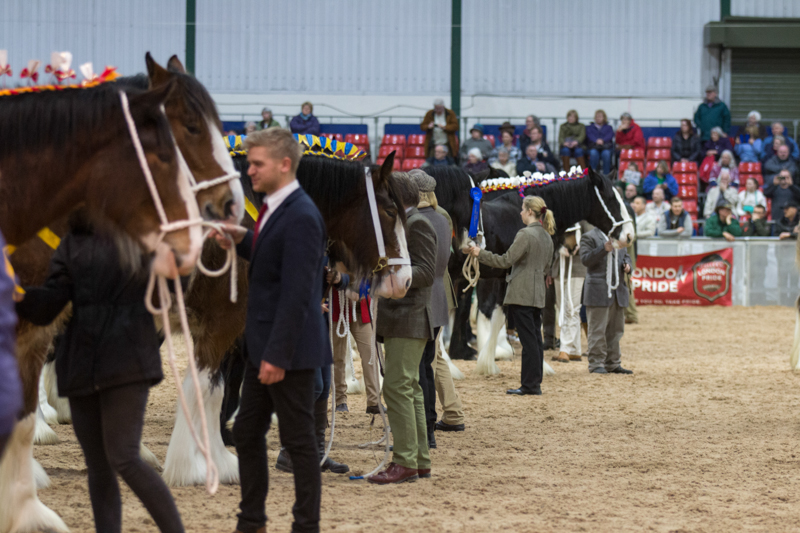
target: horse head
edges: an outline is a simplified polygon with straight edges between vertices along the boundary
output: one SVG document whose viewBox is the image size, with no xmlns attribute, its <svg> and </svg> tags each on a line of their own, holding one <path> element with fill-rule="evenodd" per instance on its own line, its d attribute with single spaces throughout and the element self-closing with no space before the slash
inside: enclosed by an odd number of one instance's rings
<svg viewBox="0 0 800 533">
<path fill-rule="evenodd" d="M 592 195 L 592 204 L 585 219 L 612 238 L 617 240 L 626 246 L 630 245 L 635 239 L 635 231 L 629 210 L 618 191 L 613 185 L 611 179 L 590 168 L 588 170 L 590 183 L 596 192 Z"/>
<path fill-rule="evenodd" d="M 165 109 L 171 125 L 173 134 L 180 150 L 198 184 L 237 174 L 228 151 L 224 143 L 221 123 L 214 102 L 205 88 L 191 75 L 187 73 L 175 54 L 169 59 L 166 69 L 159 65 L 148 52 L 145 56 L 150 87 L 155 88 L 170 83 L 174 84 L 174 89 L 165 102 Z M 234 179 L 204 188 L 200 188 L 196 194 L 202 217 L 211 220 L 225 220 L 241 222 L 244 214 L 244 195 L 238 179 Z"/>
</svg>

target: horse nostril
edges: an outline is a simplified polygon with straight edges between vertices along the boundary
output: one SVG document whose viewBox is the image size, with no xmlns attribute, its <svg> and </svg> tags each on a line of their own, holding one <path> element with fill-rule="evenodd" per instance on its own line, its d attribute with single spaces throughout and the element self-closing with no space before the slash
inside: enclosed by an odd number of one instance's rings
<svg viewBox="0 0 800 533">
<path fill-rule="evenodd" d="M 409 289 L 411 284 L 411 280 L 407 280 L 405 284 L 406 291 L 407 290 Z"/>
<path fill-rule="evenodd" d="M 231 199 L 226 202 L 224 206 L 224 214 L 226 218 L 233 216 L 233 207 L 235 203 L 233 199 Z"/>
</svg>

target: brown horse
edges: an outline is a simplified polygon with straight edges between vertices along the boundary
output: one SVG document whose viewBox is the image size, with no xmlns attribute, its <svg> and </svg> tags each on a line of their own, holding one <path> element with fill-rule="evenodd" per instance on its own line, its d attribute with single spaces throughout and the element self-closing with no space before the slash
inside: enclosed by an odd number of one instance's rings
<svg viewBox="0 0 800 533">
<path fill-rule="evenodd" d="M 209 278 L 196 271 L 191 278 L 187 295 L 187 303 L 198 366 L 202 372 L 201 378 L 212 451 L 222 483 L 239 483 L 237 458 L 226 449 L 221 438 L 219 414 L 224 392 L 219 371 L 224 356 L 244 330 L 246 313 L 247 264 L 240 260 L 238 280 L 239 297 L 237 303 L 231 303 L 229 297 L 229 274 L 219 278 Z M 297 173 L 298 181 L 319 208 L 325 220 L 330 242 L 329 258 L 343 266 L 356 277 L 369 277 L 380 259 L 368 201 L 364 167 L 358 162 L 334 160 L 323 156 L 306 155 L 301 160 Z M 375 190 L 382 234 L 388 257 L 408 257 L 405 236 L 405 217 L 393 188 L 391 173 L 393 159 L 391 155 L 381 166 L 371 166 L 371 177 Z M 164 463 L 164 478 L 170 486 L 201 484 L 205 481 L 205 462 L 190 435 L 188 423 L 179 409 L 175 426 Z M 389 296 L 403 297 L 411 279 L 406 266 L 392 266 L 379 269 L 380 284 Z M 211 268 L 218 268 L 224 262 L 224 255 L 219 247 L 209 242 L 204 247 L 202 261 Z M 257 207 L 262 200 L 252 192 L 245 159 L 238 155 L 235 162 L 242 170 L 242 180 L 246 195 Z M 188 376 L 184 380 L 184 394 L 194 394 L 193 386 Z M 197 428 L 197 413 L 192 413 L 193 422 Z M 249 218 L 248 224 L 251 228 L 254 221 Z"/>
</svg>

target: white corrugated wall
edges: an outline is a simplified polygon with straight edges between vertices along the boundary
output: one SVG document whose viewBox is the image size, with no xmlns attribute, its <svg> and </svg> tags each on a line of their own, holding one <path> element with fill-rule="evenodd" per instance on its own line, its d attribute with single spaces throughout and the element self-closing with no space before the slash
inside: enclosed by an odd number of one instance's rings
<svg viewBox="0 0 800 533">
<path fill-rule="evenodd" d="M 796 0 L 731 0 L 731 15 L 736 16 L 761 17 L 773 18 L 796 17 L 800 17 L 800 1 Z"/>
<path fill-rule="evenodd" d="M 276 1 L 244 0 L 233 3 L 202 0 L 198 2 L 196 75 L 214 91 L 239 92 L 314 92 L 360 94 L 436 93 L 449 91 L 450 60 L 450 0 L 397 0 L 390 2 L 366 0 L 346 0 L 334 2 L 311 0 Z"/>
<path fill-rule="evenodd" d="M 703 43 L 703 24 L 719 18 L 719 0 L 642 1 L 638 0 L 562 0 L 558 1 L 502 0 L 495 1 L 465 0 L 463 18 L 463 89 L 465 94 L 497 94 L 543 96 L 697 96 L 700 92 Z"/>
<path fill-rule="evenodd" d="M 116 66 L 120 73 L 127 75 L 145 71 L 144 55 L 148 50 L 163 64 L 171 54 L 185 55 L 185 0 L 140 0 L 132 1 L 106 0 L 1 0 L 0 5 L 0 49 L 7 49 L 15 80 L 29 59 L 41 59 L 40 79 L 53 51 L 70 51 L 73 55 L 73 67 L 78 73 L 78 65 L 92 61 L 96 73 L 107 65 Z"/>
</svg>

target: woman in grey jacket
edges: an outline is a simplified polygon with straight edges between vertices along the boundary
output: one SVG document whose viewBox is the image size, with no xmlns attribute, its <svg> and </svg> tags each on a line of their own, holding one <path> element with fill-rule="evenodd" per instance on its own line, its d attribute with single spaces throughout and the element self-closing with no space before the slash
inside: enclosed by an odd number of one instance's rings
<svg viewBox="0 0 800 533">
<path fill-rule="evenodd" d="M 545 276 L 549 269 L 553 253 L 553 244 L 551 236 L 555 233 L 554 217 L 540 197 L 529 196 L 524 199 L 521 214 L 522 219 L 526 226 L 519 231 L 507 252 L 501 256 L 472 246 L 468 252 L 482 263 L 492 267 L 512 270 L 507 277 L 508 285 L 504 303 L 516 326 L 522 346 L 522 365 L 521 388 L 511 389 L 506 393 L 516 395 L 541 395 L 541 385 L 543 370 L 543 352 L 541 330 L 541 311 L 545 304 Z"/>
</svg>

